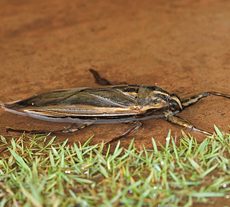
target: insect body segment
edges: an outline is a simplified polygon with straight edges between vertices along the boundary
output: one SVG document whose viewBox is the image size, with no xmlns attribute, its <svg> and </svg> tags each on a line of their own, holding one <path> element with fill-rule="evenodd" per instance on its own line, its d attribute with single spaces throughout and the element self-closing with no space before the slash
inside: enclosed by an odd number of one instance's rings
<svg viewBox="0 0 230 207">
<path fill-rule="evenodd" d="M 7 111 L 14 113 L 48 121 L 65 122 L 69 122 L 83 126 L 88 126 L 93 124 L 116 123 L 135 123 L 133 127 L 121 135 L 115 138 L 115 140 L 125 136 L 140 127 L 142 120 L 151 119 L 164 119 L 170 122 L 190 129 L 199 132 L 209 135 L 210 133 L 195 127 L 187 121 L 176 115 L 186 108 L 196 103 L 200 100 L 211 95 L 230 98 L 230 95 L 214 92 L 206 92 L 184 99 L 180 99 L 176 94 L 171 94 L 157 86 L 135 85 L 123 84 L 117 85 L 101 77 L 99 73 L 95 70 L 91 69 L 90 70 L 94 77 L 96 82 L 104 86 L 103 87 L 93 88 L 78 88 L 58 90 L 45 93 L 12 103 L 2 104 L 2 107 Z M 63 132 L 74 132 L 75 130 L 63 130 Z M 77 131 L 81 128 L 77 127 Z"/>
<path fill-rule="evenodd" d="M 109 117 L 117 117 L 132 116 L 145 115 L 147 111 L 149 115 L 153 115 L 154 112 L 164 109 L 170 109 L 171 105 L 178 103 L 172 99 L 170 103 L 170 96 L 166 93 L 161 91 L 155 91 L 155 87 L 132 85 L 124 86 L 113 86 L 105 88 L 94 88 L 74 89 L 50 92 L 42 94 L 20 101 L 10 104 L 6 104 L 4 108 L 17 112 L 23 113 L 29 116 L 32 114 L 56 118 L 63 118 L 63 123 L 65 117 L 80 118 L 92 118 L 96 117 L 96 121 L 100 119 L 106 119 Z M 127 89 L 131 90 L 132 94 L 128 94 Z M 55 97 L 57 93 L 59 93 L 59 97 Z"/>
</svg>

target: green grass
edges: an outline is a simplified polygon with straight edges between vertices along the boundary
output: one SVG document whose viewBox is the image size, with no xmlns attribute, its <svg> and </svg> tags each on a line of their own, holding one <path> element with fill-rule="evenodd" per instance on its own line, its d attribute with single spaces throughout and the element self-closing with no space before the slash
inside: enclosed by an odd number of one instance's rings
<svg viewBox="0 0 230 207">
<path fill-rule="evenodd" d="M 207 202 L 210 198 L 217 197 L 222 197 L 230 200 L 230 134 L 222 134 L 216 127 L 216 134 L 207 138 L 201 143 L 197 143 L 196 139 L 185 135 L 181 139 L 179 144 L 175 145 L 174 140 L 169 133 L 164 146 L 157 146 L 156 140 L 152 139 L 152 149 L 137 150 L 132 142 L 128 149 L 123 149 L 118 143 L 114 151 L 107 149 L 103 144 L 95 145 L 91 145 L 89 141 L 83 144 L 78 144 L 68 145 L 67 140 L 58 144 L 58 138 L 52 137 L 23 135 L 18 139 L 7 139 L 0 137 L 0 148 L 1 152 L 0 165 L 0 206 L 33 206 L 37 207 L 46 206 L 139 206 L 156 206 L 160 207 L 171 206 L 190 206 L 197 202 Z"/>
</svg>

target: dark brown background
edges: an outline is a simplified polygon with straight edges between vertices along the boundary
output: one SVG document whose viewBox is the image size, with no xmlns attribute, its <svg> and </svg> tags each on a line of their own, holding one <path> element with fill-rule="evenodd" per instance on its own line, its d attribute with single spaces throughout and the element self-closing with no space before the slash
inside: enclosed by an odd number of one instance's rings
<svg viewBox="0 0 230 207">
<path fill-rule="evenodd" d="M 125 81 L 130 83 L 139 84 L 157 85 L 182 97 L 206 90 L 215 90 L 230 93 L 230 1 L 194 0 L 163 1 L 144 0 L 88 1 L 51 0 L 47 1 L 11 0 L 0 0 L 0 78 L 0 100 L 6 102 L 24 98 L 42 92 L 54 89 L 84 86 L 96 86 L 87 69 L 93 66 L 98 69 L 106 78 L 116 81 Z M 189 120 L 197 126 L 212 131 L 214 123 L 225 131 L 229 131 L 230 100 L 225 100 L 221 98 L 209 98 L 183 112 L 181 116 Z M 152 136 L 163 142 L 170 128 L 175 137 L 180 138 L 180 128 L 161 120 L 150 120 L 145 122 L 143 128 L 125 140 L 128 144 L 131 138 L 135 137 L 138 144 L 150 145 Z M 5 135 L 5 126 L 32 129 L 57 129 L 64 125 L 40 121 L 7 113 L 0 110 L 0 132 Z M 104 126 L 94 126 L 73 135 L 69 136 L 70 141 L 83 141 L 94 134 L 93 143 L 109 139 L 127 128 L 127 125 Z M 200 140 L 204 137 L 194 134 Z"/>
</svg>

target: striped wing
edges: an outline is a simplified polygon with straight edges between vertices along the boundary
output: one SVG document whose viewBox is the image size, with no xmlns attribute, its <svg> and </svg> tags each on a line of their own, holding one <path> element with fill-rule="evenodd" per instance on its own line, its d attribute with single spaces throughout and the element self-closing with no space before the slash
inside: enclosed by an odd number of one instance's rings
<svg viewBox="0 0 230 207">
<path fill-rule="evenodd" d="M 122 116 L 139 114 L 141 113 L 140 109 L 136 105 L 136 96 L 135 89 L 133 93 L 124 92 L 124 88 L 118 87 L 96 88 L 81 88 L 71 89 L 65 90 L 53 91 L 46 93 L 41 94 L 33 97 L 10 104 L 5 104 L 5 108 L 12 112 L 13 110 L 16 113 L 36 114 L 40 116 L 53 117 L 95 117 Z"/>
</svg>

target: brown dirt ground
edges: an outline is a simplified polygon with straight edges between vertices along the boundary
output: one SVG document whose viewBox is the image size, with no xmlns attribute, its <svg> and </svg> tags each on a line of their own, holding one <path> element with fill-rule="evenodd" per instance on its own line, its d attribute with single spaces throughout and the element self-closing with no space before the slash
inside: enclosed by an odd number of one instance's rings
<svg viewBox="0 0 230 207">
<path fill-rule="evenodd" d="M 225 0 L 217 1 L 205 0 L 151 1 L 139 1 L 135 0 L 125 1 L 70 1 L 66 0 L 36 1 L 23 0 L 19 2 L 15 0 L 1 0 L 0 5 L 1 10 L 0 39 L 0 59 L 1 65 L 0 100 L 6 102 L 25 98 L 34 94 L 54 89 L 96 85 L 88 71 L 91 66 L 95 67 L 108 79 L 116 81 L 124 81 L 135 84 L 157 85 L 182 97 L 208 90 L 215 90 L 230 93 L 230 2 Z M 225 131 L 229 132 L 230 101 L 213 97 L 202 101 L 198 104 L 182 112 L 182 116 L 201 128 L 212 131 L 214 123 Z M 182 129 L 161 120 L 150 120 L 144 122 L 144 127 L 123 142 L 129 143 L 131 137 L 135 137 L 138 145 L 150 146 L 152 136 L 163 143 L 170 128 L 174 136 L 179 138 Z M 57 129 L 64 125 L 35 120 L 7 113 L 0 110 L 0 133 L 5 134 L 5 127 L 9 126 L 17 128 L 38 129 Z M 94 143 L 106 140 L 126 129 L 128 125 L 108 125 L 100 126 L 96 125 L 73 135 L 68 136 L 70 141 L 83 141 L 94 134 Z M 202 140 L 203 136 L 192 133 Z"/>
<path fill-rule="evenodd" d="M 89 1 L 51 0 L 47 1 L 11 0 L 0 0 L 0 60 L 1 64 L 0 71 L 0 101 L 7 102 L 22 99 L 37 93 L 55 89 L 85 86 L 96 86 L 87 68 L 95 67 L 108 79 L 116 81 L 124 81 L 135 84 L 157 85 L 182 97 L 208 90 L 213 90 L 230 93 L 230 1 L 224 0 L 178 0 L 174 1 L 164 0 L 143 0 Z M 229 132 L 230 101 L 215 97 L 204 100 L 181 113 L 182 116 L 201 128 L 212 131 L 214 123 L 224 131 Z M 136 137 L 136 143 L 140 146 L 151 146 L 151 138 L 155 137 L 160 142 L 164 142 L 170 128 L 173 136 L 180 138 L 181 128 L 172 125 L 162 120 L 150 120 L 144 122 L 144 127 L 134 134 L 124 140 L 124 144 L 129 143 L 132 137 Z M 38 129 L 56 129 L 64 126 L 61 124 L 49 123 L 11 114 L 0 110 L 0 133 L 6 136 L 5 127 L 9 126 L 17 128 Z M 106 125 L 100 126 L 96 125 L 68 137 L 71 142 L 83 141 L 94 134 L 93 143 L 109 139 L 127 128 L 127 125 Z M 204 137 L 193 133 L 200 141 Z"/>
</svg>

